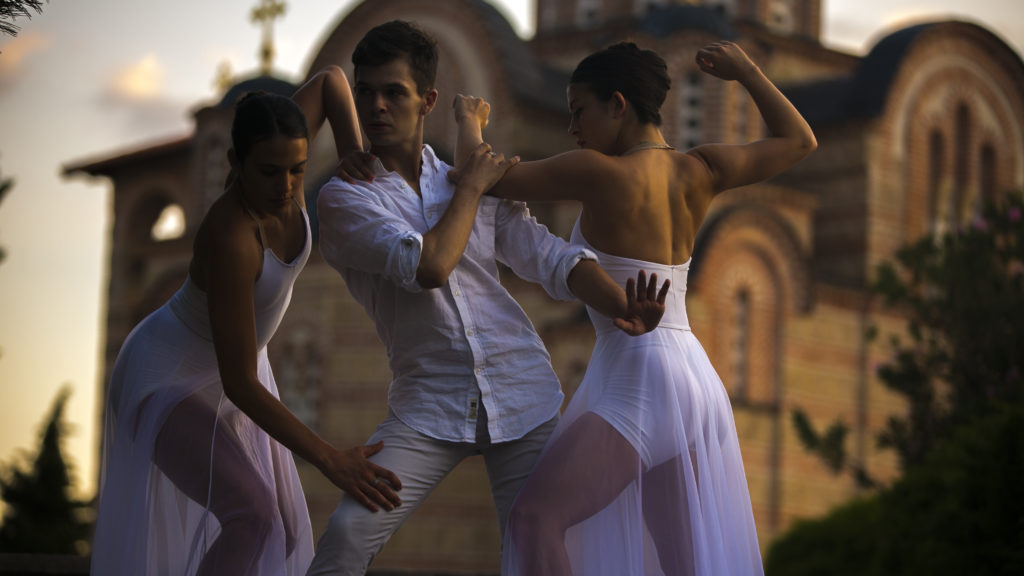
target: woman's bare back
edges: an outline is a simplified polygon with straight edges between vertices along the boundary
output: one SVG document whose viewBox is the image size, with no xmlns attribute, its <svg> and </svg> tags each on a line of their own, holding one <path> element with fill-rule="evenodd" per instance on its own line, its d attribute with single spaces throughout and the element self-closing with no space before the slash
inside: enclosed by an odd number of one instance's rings
<svg viewBox="0 0 1024 576">
<path fill-rule="evenodd" d="M 698 157 L 668 149 L 647 149 L 616 157 L 608 157 L 610 177 L 603 179 L 601 186 L 607 190 L 595 190 L 591 200 L 585 200 L 581 217 L 581 231 L 589 243 L 602 252 L 634 259 L 670 265 L 682 264 L 691 257 L 696 233 L 705 215 L 712 196 L 710 178 L 705 166 Z"/>
</svg>

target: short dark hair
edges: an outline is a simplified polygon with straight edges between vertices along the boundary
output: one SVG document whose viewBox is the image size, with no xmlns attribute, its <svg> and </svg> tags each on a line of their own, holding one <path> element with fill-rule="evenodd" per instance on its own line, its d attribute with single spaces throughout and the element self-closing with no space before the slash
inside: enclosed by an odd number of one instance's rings
<svg viewBox="0 0 1024 576">
<path fill-rule="evenodd" d="M 257 91 L 247 93 L 239 99 L 235 106 L 235 113 L 231 130 L 232 146 L 239 161 L 243 161 L 255 143 L 278 134 L 291 138 L 310 138 L 304 114 L 295 102 L 287 97 L 267 92 Z"/>
<path fill-rule="evenodd" d="M 665 61 L 654 51 L 640 49 L 634 42 L 621 42 L 585 57 L 575 69 L 569 82 L 575 84 L 585 84 L 601 101 L 607 101 L 616 90 L 633 106 L 640 122 L 660 125 L 662 120 L 660 110 L 671 84 Z"/>
<path fill-rule="evenodd" d="M 357 79 L 360 66 L 382 66 L 400 58 L 405 58 L 409 65 L 411 73 L 420 95 L 434 88 L 438 63 L 437 43 L 431 36 L 412 23 L 399 20 L 395 20 L 373 27 L 359 42 L 352 55 L 355 75 Z"/>
</svg>

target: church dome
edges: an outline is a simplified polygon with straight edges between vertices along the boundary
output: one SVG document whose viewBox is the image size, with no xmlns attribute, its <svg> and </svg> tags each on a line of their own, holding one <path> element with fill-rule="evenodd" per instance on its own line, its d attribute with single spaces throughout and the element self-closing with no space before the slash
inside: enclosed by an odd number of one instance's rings
<svg viewBox="0 0 1024 576">
<path fill-rule="evenodd" d="M 229 108 L 234 106 L 235 102 L 245 94 L 249 92 L 261 91 L 276 94 L 290 98 L 299 87 L 285 80 L 271 76 L 262 75 L 241 81 L 229 88 L 221 100 L 217 105 L 218 108 Z"/>
</svg>

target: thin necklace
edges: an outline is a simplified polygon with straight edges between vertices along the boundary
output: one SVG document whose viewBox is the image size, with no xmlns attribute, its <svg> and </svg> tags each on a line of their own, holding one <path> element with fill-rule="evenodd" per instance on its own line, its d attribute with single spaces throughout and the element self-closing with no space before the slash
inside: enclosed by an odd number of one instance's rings
<svg viewBox="0 0 1024 576">
<path fill-rule="evenodd" d="M 637 151 L 649 149 L 658 149 L 675 150 L 673 146 L 650 141 L 642 141 L 619 155 L 624 156 Z"/>
</svg>

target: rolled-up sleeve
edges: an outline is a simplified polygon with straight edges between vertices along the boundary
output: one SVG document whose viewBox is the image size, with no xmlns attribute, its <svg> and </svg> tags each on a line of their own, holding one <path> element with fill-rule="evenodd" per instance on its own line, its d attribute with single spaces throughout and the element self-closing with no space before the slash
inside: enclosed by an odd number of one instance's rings
<svg viewBox="0 0 1024 576">
<path fill-rule="evenodd" d="M 333 178 L 321 188 L 317 203 L 320 251 L 326 262 L 340 272 L 351 269 L 384 276 L 408 291 L 417 292 L 422 290 L 415 278 L 424 239 L 420 233 L 412 229 L 406 221 L 391 211 L 372 195 L 337 178 Z"/>
<path fill-rule="evenodd" d="M 593 252 L 581 246 L 571 244 L 553 234 L 533 217 L 525 203 L 505 200 L 501 202 L 496 214 L 495 231 L 496 256 L 498 260 L 509 266 L 516 275 L 525 280 L 540 284 L 551 297 L 560 300 L 575 300 L 567 282 L 569 274 L 581 260 L 599 260 Z"/>
</svg>

